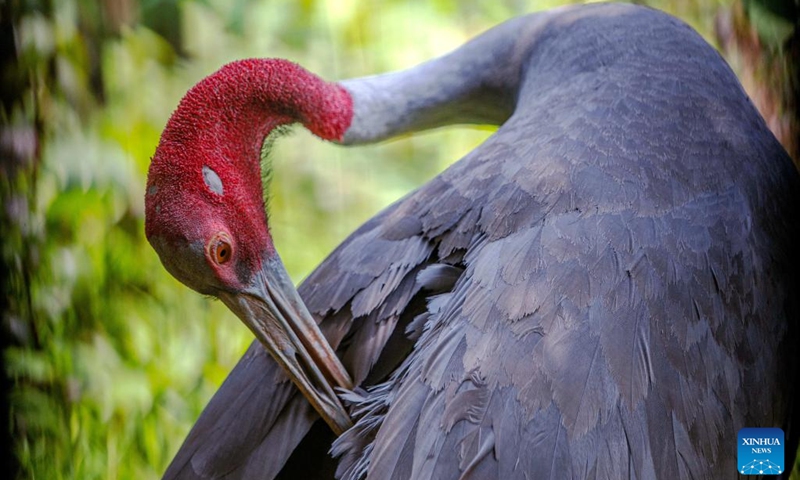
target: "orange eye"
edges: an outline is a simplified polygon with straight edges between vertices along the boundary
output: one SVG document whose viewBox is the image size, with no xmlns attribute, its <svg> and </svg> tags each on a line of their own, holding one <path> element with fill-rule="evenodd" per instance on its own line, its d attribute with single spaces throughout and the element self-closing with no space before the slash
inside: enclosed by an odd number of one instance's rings
<svg viewBox="0 0 800 480">
<path fill-rule="evenodd" d="M 212 239 L 210 247 L 210 252 L 213 259 L 217 264 L 221 265 L 229 261 L 232 256 L 232 247 L 227 236 L 223 233 L 219 233 Z"/>
</svg>

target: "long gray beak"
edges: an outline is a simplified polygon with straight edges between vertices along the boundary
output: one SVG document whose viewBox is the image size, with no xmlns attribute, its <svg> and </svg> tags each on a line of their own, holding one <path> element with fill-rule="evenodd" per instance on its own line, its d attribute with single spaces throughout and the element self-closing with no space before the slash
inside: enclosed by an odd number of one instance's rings
<svg viewBox="0 0 800 480">
<path fill-rule="evenodd" d="M 335 433 L 339 435 L 352 426 L 351 419 L 333 390 L 335 386 L 352 390 L 352 380 L 316 324 L 299 296 L 280 259 L 276 255 L 266 262 L 249 288 L 245 292 L 220 294 L 219 298 L 247 325 Z"/>
</svg>

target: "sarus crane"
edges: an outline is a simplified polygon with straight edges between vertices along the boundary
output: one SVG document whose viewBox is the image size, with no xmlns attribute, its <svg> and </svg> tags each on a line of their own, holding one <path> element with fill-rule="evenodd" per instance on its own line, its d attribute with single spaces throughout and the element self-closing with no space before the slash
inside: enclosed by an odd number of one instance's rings
<svg viewBox="0 0 800 480">
<path fill-rule="evenodd" d="M 258 337 L 206 407 L 164 476 L 170 479 L 364 478 L 381 479 L 703 479 L 736 477 L 737 431 L 743 427 L 782 427 L 786 433 L 786 463 L 791 466 L 798 439 L 798 272 L 800 181 L 796 169 L 720 56 L 689 26 L 663 13 L 638 6 L 609 4 L 564 8 L 513 19 L 492 29 L 445 56 L 404 71 L 330 84 L 287 60 L 249 59 L 228 64 L 189 90 L 168 122 L 153 157 L 146 186 L 146 235 L 168 272 L 196 291 L 220 298 Z M 263 140 L 279 126 L 298 122 L 325 140 L 351 145 L 449 124 L 497 124 L 499 129 L 474 151 L 358 228 L 295 290 L 272 243 L 259 163 Z"/>
</svg>

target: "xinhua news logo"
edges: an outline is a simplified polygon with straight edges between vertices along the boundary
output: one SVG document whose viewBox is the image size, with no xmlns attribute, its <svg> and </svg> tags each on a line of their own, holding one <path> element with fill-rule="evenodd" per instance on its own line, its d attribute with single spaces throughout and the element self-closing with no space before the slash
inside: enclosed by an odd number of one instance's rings
<svg viewBox="0 0 800 480">
<path fill-rule="evenodd" d="M 738 469 L 740 474 L 747 475 L 779 475 L 783 473 L 784 465 L 784 432 L 779 428 L 742 428 L 738 433 Z"/>
</svg>

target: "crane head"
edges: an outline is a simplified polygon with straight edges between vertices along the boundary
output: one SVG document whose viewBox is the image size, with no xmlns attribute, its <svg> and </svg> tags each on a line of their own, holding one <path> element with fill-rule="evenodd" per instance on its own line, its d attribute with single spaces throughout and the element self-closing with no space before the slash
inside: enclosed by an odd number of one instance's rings
<svg viewBox="0 0 800 480">
<path fill-rule="evenodd" d="M 145 197 L 147 237 L 167 270 L 182 283 L 201 293 L 219 298 L 248 326 L 335 432 L 340 433 L 350 426 L 350 419 L 333 391 L 335 387 L 352 388 L 351 380 L 298 295 L 273 245 L 264 203 L 260 161 L 261 147 L 265 137 L 278 126 L 300 121 L 316 134 L 327 139 L 340 139 L 349 124 L 352 107 L 349 95 L 339 86 L 325 82 L 294 64 L 280 60 L 246 60 L 227 65 L 192 88 L 183 99 L 165 127 L 150 166 Z"/>
</svg>

